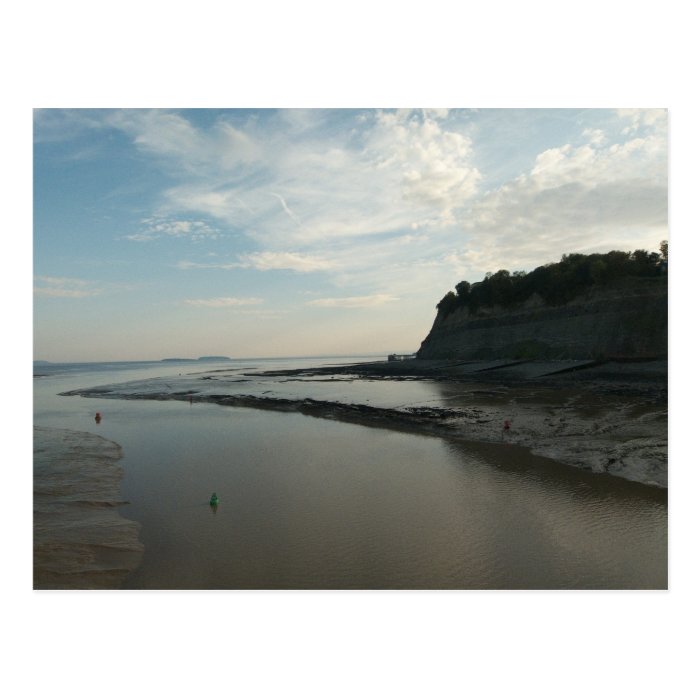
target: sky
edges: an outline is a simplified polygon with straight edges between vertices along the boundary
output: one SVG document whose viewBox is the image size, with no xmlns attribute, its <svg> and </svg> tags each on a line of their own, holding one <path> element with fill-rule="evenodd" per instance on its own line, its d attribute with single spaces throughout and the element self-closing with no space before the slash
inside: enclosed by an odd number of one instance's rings
<svg viewBox="0 0 700 700">
<path fill-rule="evenodd" d="M 474 282 L 501 269 L 528 271 L 568 253 L 656 250 L 667 237 L 667 111 L 657 109 L 423 109 L 38 109 L 34 110 L 34 359 L 53 361 L 141 360 L 209 355 L 275 357 L 414 352 L 431 329 L 437 302 L 462 279 Z"/>
</svg>

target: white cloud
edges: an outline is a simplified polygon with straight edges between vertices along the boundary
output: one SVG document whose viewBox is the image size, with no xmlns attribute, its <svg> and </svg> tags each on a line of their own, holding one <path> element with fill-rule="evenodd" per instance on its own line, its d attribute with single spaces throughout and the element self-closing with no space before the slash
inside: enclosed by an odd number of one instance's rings
<svg viewBox="0 0 700 700">
<path fill-rule="evenodd" d="M 431 289 L 443 279 L 448 288 L 455 279 L 482 275 L 484 271 L 527 269 L 559 258 L 566 252 L 655 247 L 667 234 L 667 150 L 665 110 L 619 110 L 617 123 L 612 112 L 593 111 L 590 121 L 579 111 L 580 131 L 558 141 L 549 140 L 524 173 L 486 192 L 479 191 L 482 178 L 474 151 L 487 131 L 470 128 L 472 115 L 438 110 L 407 110 L 352 113 L 292 110 L 247 117 L 244 113 L 199 129 L 182 116 L 160 111 L 119 113 L 112 121 L 130 135 L 138 147 L 161 157 L 161 163 L 175 184 L 164 192 L 157 214 L 129 239 L 216 237 L 220 231 L 204 222 L 212 218 L 241 237 L 220 262 L 180 261 L 179 269 L 249 269 L 262 271 L 333 272 L 329 280 L 344 297 L 317 299 L 315 306 L 350 306 L 377 300 L 377 296 L 346 296 L 380 288 L 405 300 L 406 290 Z M 503 153 L 518 147 L 519 135 L 506 131 Z M 255 242 L 256 253 L 238 254 L 243 237 Z M 478 163 L 490 163 L 481 150 Z M 562 122 L 575 119 L 563 112 Z"/>
<path fill-rule="evenodd" d="M 646 127 L 656 128 L 660 126 L 665 129 L 667 120 L 667 109 L 620 109 L 616 111 L 620 117 L 629 121 L 629 125 L 623 129 L 623 134 L 632 134 Z"/>
<path fill-rule="evenodd" d="M 212 170 L 224 172 L 241 164 L 255 161 L 259 156 L 259 147 L 251 137 L 231 124 L 223 121 L 218 122 L 208 131 L 199 130 L 184 117 L 166 110 L 135 110 L 117 110 L 109 114 L 107 121 L 110 125 L 123 131 L 132 137 L 134 144 L 140 148 L 172 162 L 185 174 L 194 175 L 211 174 Z"/>
<path fill-rule="evenodd" d="M 40 284 L 34 286 L 34 292 L 35 296 L 66 298 L 81 298 L 95 296 L 102 292 L 93 286 L 92 282 L 80 279 L 62 277 L 38 276 L 34 279 Z"/>
<path fill-rule="evenodd" d="M 473 162 L 472 143 L 468 135 L 446 127 L 447 110 L 436 110 L 363 113 L 364 123 L 355 118 L 356 130 L 335 125 L 336 111 L 331 120 L 323 110 L 281 112 L 264 128 L 251 119 L 244 129 L 222 120 L 207 129 L 197 129 L 180 115 L 157 111 L 140 112 L 128 110 L 114 115 L 110 123 L 130 134 L 138 147 L 164 157 L 168 173 L 181 181 L 166 192 L 162 211 L 177 219 L 187 212 L 214 217 L 229 225 L 241 228 L 246 235 L 270 247 L 326 242 L 339 239 L 401 231 L 418 222 L 426 229 L 452 222 L 455 213 L 476 195 L 480 174 Z M 148 230 L 133 235 L 151 235 Z"/>
<path fill-rule="evenodd" d="M 462 207 L 466 201 L 475 195 L 481 175 L 472 162 L 472 143 L 469 137 L 461 133 L 445 129 L 427 113 L 420 118 L 417 113 L 386 112 L 379 115 L 377 128 L 371 133 L 371 151 L 376 152 L 380 168 L 398 171 L 400 175 L 400 184 L 404 201 L 436 207 L 442 217 L 449 217 L 453 209 Z"/>
<path fill-rule="evenodd" d="M 199 263 L 191 261 L 180 261 L 176 266 L 181 269 L 219 269 L 228 270 L 246 268 L 256 269 L 261 271 L 280 270 L 290 270 L 298 272 L 313 272 L 333 270 L 338 264 L 334 261 L 324 257 L 292 252 L 284 252 L 266 251 L 239 255 L 236 262 L 225 262 Z"/>
<path fill-rule="evenodd" d="M 141 221 L 141 230 L 137 233 L 122 236 L 123 239 L 138 242 L 145 242 L 163 238 L 186 238 L 194 242 L 206 239 L 218 239 L 221 235 L 220 231 L 202 220 L 184 220 L 150 217 Z"/>
<path fill-rule="evenodd" d="M 599 129 L 584 129 L 583 135 L 588 138 L 589 142 L 597 146 L 601 145 L 607 141 L 607 138 L 603 130 Z"/>
<path fill-rule="evenodd" d="M 66 285 L 76 287 L 84 287 L 92 283 L 82 279 L 64 277 L 42 276 L 37 276 L 35 279 L 45 284 L 55 286 L 64 286 Z"/>
<path fill-rule="evenodd" d="M 239 256 L 241 267 L 251 267 L 261 271 L 286 269 L 301 272 L 314 272 L 331 270 L 337 266 L 333 261 L 322 257 L 291 252 L 280 252 L 266 251 L 268 252 L 253 253 Z"/>
<path fill-rule="evenodd" d="M 241 263 L 199 263 L 192 261 L 184 260 L 179 262 L 174 266 L 180 269 L 224 269 L 222 270 L 241 269 Z"/>
<path fill-rule="evenodd" d="M 85 290 L 70 289 L 53 287 L 34 287 L 34 294 L 37 296 L 71 298 L 81 298 L 95 295 L 99 292 Z"/>
<path fill-rule="evenodd" d="M 374 294 L 376 295 L 347 297 L 343 298 L 325 298 L 313 300 L 305 303 L 307 306 L 328 308 L 363 308 L 379 306 L 390 302 L 399 301 L 398 297 L 387 294 Z"/>
<path fill-rule="evenodd" d="M 259 298 L 216 297 L 218 298 L 194 299 L 185 299 L 184 303 L 191 306 L 219 308 L 247 306 L 261 304 L 264 300 Z"/>
<path fill-rule="evenodd" d="M 33 111 L 34 133 L 34 143 L 57 142 L 71 140 L 85 131 L 96 131 L 105 128 L 104 117 L 94 110 L 82 109 L 44 109 L 38 108 Z"/>
<path fill-rule="evenodd" d="M 175 212 L 192 211 L 218 219 L 230 225 L 239 226 L 244 226 L 256 221 L 265 209 L 258 206 L 255 212 L 251 207 L 253 197 L 241 188 L 232 189 L 221 186 L 215 181 L 207 184 L 197 180 L 168 189 L 164 192 L 165 202 L 161 208 Z M 241 197 L 249 198 L 250 204 L 246 203 Z M 268 203 L 267 208 L 272 210 L 272 205 Z"/>
<path fill-rule="evenodd" d="M 121 237 L 125 240 L 137 242 L 146 242 L 154 240 L 160 237 L 152 234 L 144 233 L 137 233 L 135 234 L 129 234 Z"/>
<path fill-rule="evenodd" d="M 584 132 L 589 141 L 579 146 L 568 144 L 548 149 L 537 155 L 531 171 L 475 200 L 463 226 L 471 238 L 468 245 L 446 257 L 445 261 L 458 268 L 494 271 L 499 268 L 524 269 L 559 259 L 563 253 L 647 247 L 655 250 L 659 241 L 667 237 L 667 157 L 665 120 L 658 113 L 647 119 L 635 114 L 632 120 L 647 127 L 643 134 L 610 144 L 608 136 L 595 129 Z"/>
</svg>

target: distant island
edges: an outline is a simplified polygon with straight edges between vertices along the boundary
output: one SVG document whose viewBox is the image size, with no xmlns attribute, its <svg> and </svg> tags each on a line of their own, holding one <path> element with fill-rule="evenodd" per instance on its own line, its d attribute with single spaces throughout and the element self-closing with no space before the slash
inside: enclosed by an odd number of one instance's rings
<svg viewBox="0 0 700 700">
<path fill-rule="evenodd" d="M 188 362 L 211 361 L 231 361 L 232 358 L 225 356 L 202 356 L 196 359 L 190 358 L 164 358 L 159 361 L 163 362 Z"/>
</svg>

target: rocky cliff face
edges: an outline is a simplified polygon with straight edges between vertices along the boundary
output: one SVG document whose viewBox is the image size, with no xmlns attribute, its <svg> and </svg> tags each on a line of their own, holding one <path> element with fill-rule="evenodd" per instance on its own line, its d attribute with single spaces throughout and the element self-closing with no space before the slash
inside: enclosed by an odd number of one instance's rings
<svg viewBox="0 0 700 700">
<path fill-rule="evenodd" d="M 517 307 L 508 310 L 496 308 L 478 310 L 472 314 L 465 306 L 446 315 L 439 311 L 431 330 L 418 352 L 418 359 L 589 359 L 666 357 L 667 353 L 668 298 L 667 279 L 663 278 L 629 279 L 613 287 L 593 290 L 563 306 L 548 306 L 535 296 Z"/>
</svg>

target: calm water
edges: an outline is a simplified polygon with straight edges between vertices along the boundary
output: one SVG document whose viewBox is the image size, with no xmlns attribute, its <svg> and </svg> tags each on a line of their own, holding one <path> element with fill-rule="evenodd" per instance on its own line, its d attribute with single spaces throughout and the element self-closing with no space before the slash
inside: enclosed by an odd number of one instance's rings
<svg viewBox="0 0 700 700">
<path fill-rule="evenodd" d="M 54 371 L 35 380 L 35 424 L 91 431 L 121 444 L 124 451 L 124 516 L 140 522 L 145 553 L 142 565 L 131 575 L 126 587 L 163 589 L 268 588 L 440 588 L 444 589 L 665 588 L 667 584 L 667 492 L 602 475 L 593 476 L 532 455 L 512 445 L 477 445 L 312 418 L 298 414 L 225 407 L 202 403 L 91 399 L 56 396 L 60 391 L 115 382 L 200 371 L 201 365 L 129 364 L 36 368 L 36 372 Z M 372 382 L 372 392 L 425 392 L 421 384 Z M 322 360 L 269 362 L 245 361 L 237 366 L 261 368 L 312 366 Z M 215 513 L 207 503 L 213 490 L 221 497 Z M 92 419 L 97 410 L 105 417 L 98 427 Z M 332 397 L 332 382 L 321 389 Z M 211 370 L 232 365 L 211 363 Z"/>
</svg>

